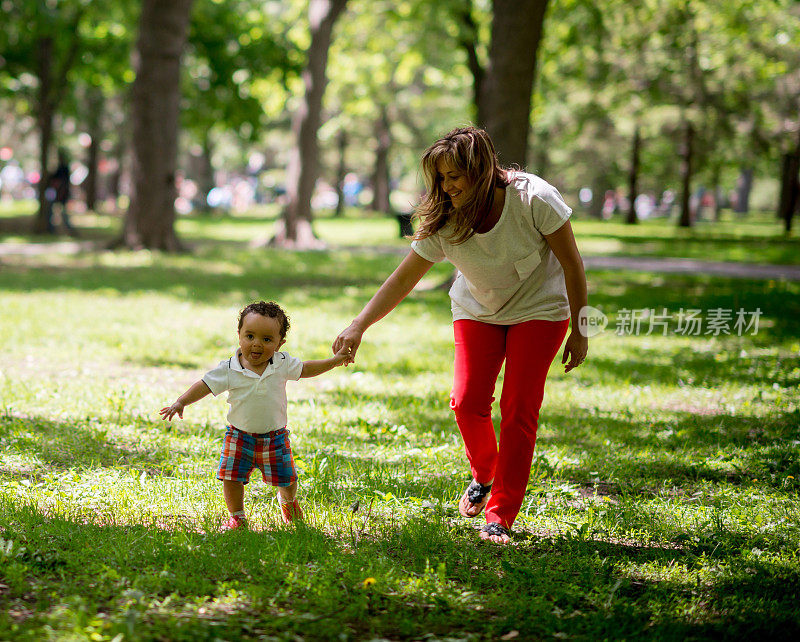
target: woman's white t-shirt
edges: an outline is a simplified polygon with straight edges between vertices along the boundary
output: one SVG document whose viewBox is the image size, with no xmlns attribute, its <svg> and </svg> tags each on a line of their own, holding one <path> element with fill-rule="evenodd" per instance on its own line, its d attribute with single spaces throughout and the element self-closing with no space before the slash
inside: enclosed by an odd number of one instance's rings
<svg viewBox="0 0 800 642">
<path fill-rule="evenodd" d="M 572 212 L 555 187 L 535 175 L 516 172 L 507 187 L 504 206 L 499 219 L 492 229 L 482 234 L 476 233 L 460 245 L 447 241 L 452 235 L 449 223 L 430 237 L 412 242 L 411 247 L 421 257 L 432 262 L 448 260 L 459 270 L 450 292 L 453 320 L 469 319 L 502 325 L 514 324 L 535 319 L 557 321 L 569 318 L 570 311 L 562 267 L 543 237 L 556 231 L 568 220 Z"/>
</svg>

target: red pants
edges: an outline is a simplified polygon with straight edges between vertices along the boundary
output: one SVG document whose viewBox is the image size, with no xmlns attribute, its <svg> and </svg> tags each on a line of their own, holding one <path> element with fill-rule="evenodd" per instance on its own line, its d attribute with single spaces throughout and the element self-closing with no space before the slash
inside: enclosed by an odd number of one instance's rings
<svg viewBox="0 0 800 642">
<path fill-rule="evenodd" d="M 494 480 L 490 501 L 486 507 L 486 520 L 510 528 L 521 507 L 529 478 L 546 375 L 567 331 L 569 320 L 555 322 L 535 320 L 509 326 L 496 325 L 470 320 L 454 321 L 455 346 L 455 372 L 450 404 L 463 439 L 474 479 L 484 485 Z M 491 415 L 494 389 L 504 359 L 505 371 L 500 405 L 501 417 L 499 450 Z"/>
</svg>

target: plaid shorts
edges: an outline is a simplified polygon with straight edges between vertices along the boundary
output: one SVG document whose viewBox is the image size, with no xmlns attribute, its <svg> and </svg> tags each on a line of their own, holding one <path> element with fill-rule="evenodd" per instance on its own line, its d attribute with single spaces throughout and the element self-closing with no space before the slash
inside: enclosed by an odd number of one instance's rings
<svg viewBox="0 0 800 642">
<path fill-rule="evenodd" d="M 269 485 L 284 487 L 291 485 L 297 478 L 290 445 L 289 432 L 286 427 L 276 431 L 263 434 L 255 434 L 242 431 L 232 426 L 227 427 L 217 475 L 217 479 L 241 482 L 246 485 L 252 472 L 256 467 L 261 471 L 264 482 Z"/>
</svg>

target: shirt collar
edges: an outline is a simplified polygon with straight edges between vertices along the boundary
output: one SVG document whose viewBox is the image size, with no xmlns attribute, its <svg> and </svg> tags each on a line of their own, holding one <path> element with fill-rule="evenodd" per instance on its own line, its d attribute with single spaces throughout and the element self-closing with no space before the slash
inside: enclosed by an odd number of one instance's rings
<svg viewBox="0 0 800 642">
<path fill-rule="evenodd" d="M 240 360 L 241 349 L 239 347 L 230 360 L 230 368 L 235 371 L 242 373 L 245 376 L 257 378 L 262 378 L 272 372 L 276 367 L 276 357 L 279 353 L 276 352 L 270 360 L 262 374 L 260 375 L 242 366 Z"/>
</svg>

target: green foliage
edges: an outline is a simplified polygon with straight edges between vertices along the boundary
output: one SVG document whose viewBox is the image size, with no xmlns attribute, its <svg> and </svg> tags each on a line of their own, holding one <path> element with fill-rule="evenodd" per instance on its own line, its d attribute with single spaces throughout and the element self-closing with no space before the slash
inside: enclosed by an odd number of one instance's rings
<svg viewBox="0 0 800 642">
<path fill-rule="evenodd" d="M 697 178 L 707 186 L 716 181 L 730 191 L 742 166 L 754 167 L 759 176 L 777 175 L 779 155 L 796 144 L 800 24 L 797 4 L 789 0 L 753 0 L 729 3 L 677 0 L 644 2 L 566 0 L 548 3 L 534 102 L 531 170 L 560 185 L 592 185 L 596 191 L 618 187 L 626 181 L 633 130 L 642 134 L 641 189 L 675 189 L 679 170 L 678 126 L 687 118 L 697 126 Z M 416 167 L 419 151 L 441 132 L 474 119 L 473 84 L 465 43 L 475 43 L 477 61 L 485 66 L 493 6 L 488 0 L 404 0 L 400 2 L 350 0 L 347 18 L 336 26 L 329 64 L 324 123 L 320 131 L 322 175 L 332 183 L 339 158 L 336 142 L 339 132 L 348 132 L 347 169 L 365 176 L 373 172 L 377 120 L 386 110 L 391 133 L 390 173 L 401 184 L 404 202 L 417 190 Z M 197 169 L 196 144 L 204 144 L 217 169 L 238 171 L 255 148 L 266 156 L 271 167 L 283 167 L 290 142 L 289 123 L 302 87 L 299 76 L 309 38 L 305 1 L 218 0 L 194 3 L 189 43 L 184 56 L 181 116 L 192 158 L 181 167 L 183 174 L 210 188 L 211 168 Z M 51 37 L 54 87 L 49 98 L 57 103 L 55 143 L 70 146 L 77 161 L 83 154 L 75 139 L 82 131 L 101 138 L 103 154 L 114 165 L 123 159 L 128 88 L 134 75 L 131 59 L 139 3 L 102 0 L 4 0 L 4 27 L 0 35 L 0 96 L 8 116 L 2 134 L 26 170 L 36 169 L 35 137 L 42 41 Z"/>
<path fill-rule="evenodd" d="M 132 27 L 136 18 L 128 3 L 121 4 L 102 1 L 72 0 L 45 1 L 39 0 L 4 3 L 4 28 L 0 37 L 0 90 L 17 100 L 29 103 L 33 110 L 42 62 L 42 41 L 49 40 L 53 43 L 49 56 L 52 65 L 55 85 L 51 91 L 61 91 L 63 83 L 69 80 L 74 86 L 83 84 L 102 89 L 108 96 L 120 90 L 121 86 L 132 81 L 129 62 L 132 39 Z"/>
<path fill-rule="evenodd" d="M 4 255 L 0 281 L 0 627 L 0 639 L 181 640 L 218 639 L 497 639 L 517 632 L 517 639 L 735 639 L 758 636 L 792 640 L 800 630 L 799 500 L 800 476 L 800 287 L 796 282 L 735 280 L 704 276 L 617 272 L 590 272 L 591 302 L 610 315 L 611 328 L 591 342 L 590 359 L 571 374 L 554 365 L 541 415 L 536 456 L 513 547 L 484 545 L 454 507 L 469 478 L 462 446 L 447 403 L 451 379 L 452 335 L 447 294 L 436 289 L 419 290 L 367 334 L 356 365 L 291 385 L 289 413 L 306 523 L 288 529 L 280 524 L 273 491 L 254 479 L 245 493 L 253 530 L 223 534 L 217 529 L 225 511 L 214 470 L 225 412 L 224 401 L 210 397 L 188 408 L 183 421 L 159 422 L 156 411 L 234 348 L 236 311 L 253 297 L 277 298 L 293 319 L 286 349 L 304 358 L 319 358 L 400 258 L 394 254 L 339 248 L 309 253 L 250 249 L 240 239 L 271 222 L 253 213 L 250 217 L 180 219 L 181 232 L 196 243 L 194 254 L 56 252 Z M 621 308 L 762 308 L 760 332 L 741 336 L 619 336 L 612 331 Z M 649 223 L 629 230 L 628 242 L 675 244 L 673 226 Z M 350 239 L 362 237 L 361 219 L 324 220 L 326 232 Z M 610 241 L 600 223 L 576 223 L 578 241 Z M 703 240 L 709 254 L 721 259 L 732 245 L 711 233 Z M 77 217 L 87 235 L 114 233 L 86 226 L 95 219 Z M 447 266 L 437 266 L 429 285 L 448 277 Z M 739 239 L 756 247 L 765 236 Z"/>
<path fill-rule="evenodd" d="M 184 125 L 200 139 L 212 128 L 220 132 L 235 132 L 242 140 L 257 141 L 267 121 L 265 107 L 274 92 L 284 91 L 288 76 L 299 74 L 300 68 L 296 60 L 297 54 L 282 32 L 284 26 L 275 16 L 268 3 L 245 0 L 227 0 L 219 2 L 201 2 L 194 5 L 184 65 L 183 99 L 185 107 L 181 112 Z"/>
<path fill-rule="evenodd" d="M 452 123 L 465 121 L 471 112 L 471 83 L 457 39 L 458 31 L 457 6 L 463 4 L 449 1 L 433 3 L 422 0 L 405 0 L 401 2 L 350 0 L 347 19 L 338 24 L 329 59 L 330 86 L 326 96 L 326 109 L 332 114 L 320 131 L 320 137 L 330 148 L 326 165 L 330 168 L 335 167 L 333 139 L 343 129 L 352 142 L 348 156 L 353 170 L 366 173 L 372 168 L 376 134 L 376 123 L 385 111 L 388 115 L 393 145 L 391 158 L 392 176 L 414 177 L 418 160 L 415 150 L 423 148 Z"/>
<path fill-rule="evenodd" d="M 539 148 L 540 163 L 551 163 L 567 183 L 590 184 L 596 180 L 607 188 L 621 185 L 630 166 L 629 151 L 634 128 L 639 128 L 645 141 L 641 172 L 645 180 L 656 187 L 676 182 L 680 149 L 675 143 L 683 121 L 692 121 L 698 135 L 695 164 L 701 180 L 709 181 L 716 171 L 724 170 L 723 181 L 731 187 L 741 166 L 757 166 L 762 172 L 775 174 L 778 154 L 792 143 L 791 132 L 797 119 L 796 102 L 786 103 L 787 91 L 797 94 L 797 42 L 800 37 L 800 22 L 795 4 L 784 0 L 720 4 L 713 2 L 611 2 L 599 7 L 583 0 L 550 3 L 534 122 L 537 144 L 554 150 L 549 156 Z M 589 156 L 593 163 L 575 161 Z"/>
</svg>

